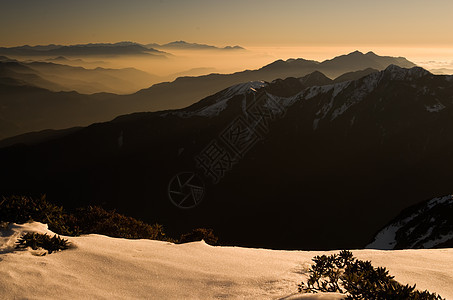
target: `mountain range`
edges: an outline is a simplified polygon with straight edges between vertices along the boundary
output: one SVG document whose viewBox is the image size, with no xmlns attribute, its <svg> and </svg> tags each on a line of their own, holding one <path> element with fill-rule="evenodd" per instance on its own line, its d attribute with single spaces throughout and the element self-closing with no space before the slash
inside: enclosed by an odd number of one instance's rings
<svg viewBox="0 0 453 300">
<path fill-rule="evenodd" d="M 322 249 L 359 248 L 369 244 L 375 234 L 407 207 L 436 195 L 449 194 L 453 176 L 450 170 L 453 160 L 447 149 L 453 146 L 453 76 L 434 75 L 419 67 L 407 69 L 392 65 L 354 80 L 335 83 L 322 74 L 315 72 L 296 81 L 292 79 L 243 83 L 218 92 L 184 109 L 132 114 L 119 117 L 110 122 L 96 124 L 40 141 L 18 144 L 0 149 L 2 194 L 22 192 L 47 193 L 48 199 L 68 207 L 98 204 L 147 221 L 164 224 L 171 234 L 198 227 L 213 228 L 226 244 L 287 249 Z M 201 203 L 193 209 L 179 209 L 169 199 L 170 183 L 182 172 L 193 172 L 205 188 Z M 213 169 L 206 168 L 206 159 L 216 154 L 222 164 Z M 241 144 L 231 143 L 240 136 Z"/>
<path fill-rule="evenodd" d="M 27 45 L 14 47 L 0 47 L 0 55 L 13 56 L 37 56 L 39 57 L 66 56 L 76 57 L 81 56 L 114 56 L 137 55 L 144 55 L 148 57 L 165 58 L 170 54 L 157 50 L 150 47 L 146 47 L 140 44 L 131 42 L 120 42 L 118 43 L 99 43 L 89 44 L 67 45 L 61 45 L 31 46 Z"/>
<path fill-rule="evenodd" d="M 95 122 L 101 122 L 110 120 L 119 115 L 143 111 L 152 111 L 182 108 L 192 104 L 201 99 L 237 83 L 260 80 L 272 81 L 278 78 L 284 79 L 290 77 L 299 78 L 316 71 L 320 71 L 329 77 L 336 77 L 349 72 L 369 72 L 364 70 L 371 68 L 381 70 L 392 63 L 404 67 L 412 67 L 416 65 L 402 58 L 379 56 L 371 52 L 364 54 L 357 51 L 352 53 L 322 62 L 311 61 L 302 59 L 279 60 L 256 70 L 248 70 L 231 74 L 213 74 L 194 77 L 181 77 L 171 82 L 158 83 L 129 95 L 118 95 L 102 93 L 90 95 L 84 95 L 74 92 L 55 92 L 41 88 L 46 85 L 49 89 L 49 82 L 36 83 L 39 87 L 27 85 L 27 81 L 33 80 L 35 83 L 39 78 L 35 77 L 27 80 L 22 79 L 18 81 L 17 77 L 3 77 L 0 83 L 0 103 L 3 107 L 0 111 L 0 121 L 5 125 L 0 139 L 32 131 L 47 129 L 58 129 L 79 126 L 85 126 Z M 358 78 L 362 73 L 346 75 L 351 77 L 336 80 L 347 80 Z"/>
<path fill-rule="evenodd" d="M 159 44 L 153 43 L 145 45 L 147 47 L 154 48 L 152 49 L 173 50 L 246 50 L 242 47 L 237 45 L 235 46 L 231 46 L 219 47 L 210 45 L 194 43 L 189 43 L 185 41 L 175 41 L 169 43 L 163 44 Z"/>
<path fill-rule="evenodd" d="M 83 94 L 90 94 L 104 92 L 122 94 L 132 93 L 155 82 L 159 81 L 159 77 L 134 68 L 110 69 L 98 67 L 93 69 L 89 69 L 48 62 L 41 62 L 37 61 L 29 62 L 23 62 L 2 57 L 0 59 L 0 82 L 15 80 L 17 86 L 24 86 L 22 85 L 37 87 L 56 92 L 63 91 L 76 91 Z"/>
<path fill-rule="evenodd" d="M 159 44 L 153 43 L 145 45 L 139 43 L 131 42 L 105 43 L 97 43 L 70 45 L 54 45 L 56 44 L 31 46 L 28 45 L 12 47 L 0 47 L 0 55 L 13 56 L 47 57 L 58 56 L 80 57 L 87 56 L 116 56 L 145 55 L 146 57 L 165 58 L 172 55 L 161 50 L 200 50 L 231 51 L 246 50 L 242 47 L 238 46 L 231 46 L 219 47 L 210 45 L 194 43 L 190 43 L 183 41 L 175 41 L 164 44 Z"/>
</svg>

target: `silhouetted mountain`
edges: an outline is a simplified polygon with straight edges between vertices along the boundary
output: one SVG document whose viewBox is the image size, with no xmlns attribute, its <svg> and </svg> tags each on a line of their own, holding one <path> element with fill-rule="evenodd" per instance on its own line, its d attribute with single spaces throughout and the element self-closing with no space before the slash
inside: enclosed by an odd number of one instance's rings
<svg viewBox="0 0 453 300">
<path fill-rule="evenodd" d="M 55 82 L 50 81 L 43 78 L 39 72 L 31 68 L 25 64 L 21 63 L 17 61 L 0 61 L 0 77 L 3 84 L 9 84 L 18 86 L 25 85 L 40 87 L 47 89 L 56 91 L 65 89 L 64 87 Z"/>
<path fill-rule="evenodd" d="M 316 71 L 312 73 L 300 78 L 289 77 L 283 80 L 279 79 L 272 81 L 272 83 L 265 88 L 270 94 L 282 97 L 289 97 L 294 95 L 298 93 L 308 87 L 313 86 L 321 86 L 331 84 L 333 83 L 333 81 L 320 72 Z"/>
<path fill-rule="evenodd" d="M 393 63 L 397 65 L 401 64 L 402 67 L 411 67 L 416 65 L 402 58 L 381 57 L 373 54 L 350 53 L 351 54 L 320 63 L 315 61 L 299 59 L 278 60 L 257 70 L 248 70 L 231 74 L 213 74 L 195 77 L 185 77 L 177 78 L 175 81 L 156 84 L 147 89 L 142 90 L 131 96 L 135 101 L 140 102 L 142 108 L 135 111 L 172 109 L 185 107 L 191 104 L 195 101 L 235 84 L 243 82 L 260 80 L 269 81 L 279 78 L 285 78 L 292 77 L 299 78 L 315 71 L 319 71 L 329 77 L 335 77 L 346 72 L 359 71 L 368 68 L 375 68 L 381 70 Z M 345 56 L 348 61 L 356 59 L 360 61 L 349 66 L 343 62 Z M 155 101 L 148 101 L 148 106 L 144 106 L 142 99 L 152 99 Z M 366 65 L 365 61 L 370 63 L 370 65 Z"/>
<path fill-rule="evenodd" d="M 432 248 L 449 248 L 453 247 L 453 199 L 451 195 L 441 197 L 433 198 L 405 209 L 376 235 L 372 243 L 367 246 L 367 248 L 382 249 L 388 250 L 393 249 L 409 249 Z"/>
<path fill-rule="evenodd" d="M 169 77 L 178 78 L 176 77 L 193 76 L 198 76 L 215 73 L 216 71 L 216 69 L 215 68 L 207 67 L 200 67 L 198 68 L 194 68 L 184 71 L 179 72 L 169 75 Z"/>
<path fill-rule="evenodd" d="M 4 127 L 0 133 L 0 139 L 2 139 L 23 133 L 51 128 L 61 129 L 81 125 L 85 126 L 107 117 L 112 118 L 118 113 L 117 105 L 121 102 L 122 97 L 114 94 L 101 93 L 89 95 L 85 95 L 74 92 L 54 92 L 44 89 L 22 84 L 7 84 L 0 79 L 0 119 L 4 122 L 11 124 L 11 131 Z"/>
<path fill-rule="evenodd" d="M 318 71 L 316 71 L 305 76 L 300 78 L 289 77 L 283 80 L 281 79 L 274 80 L 271 85 L 267 86 L 265 89 L 271 94 L 276 96 L 285 97 L 289 97 L 294 95 L 302 91 L 306 88 L 312 86 L 320 86 L 343 82 L 356 80 L 378 71 L 370 68 L 361 71 L 349 72 L 344 74 L 338 77 L 334 80 L 327 77 L 322 73 Z"/>
<path fill-rule="evenodd" d="M 73 59 L 69 59 L 63 56 L 59 56 L 57 57 L 53 57 L 44 59 L 43 61 L 46 62 L 51 62 L 59 64 L 69 65 L 71 66 L 92 67 L 100 67 L 108 65 L 108 63 L 104 61 L 99 60 L 97 61 L 86 61 L 79 58 Z"/>
<path fill-rule="evenodd" d="M 349 72 L 341 75 L 333 80 L 334 83 L 356 80 L 363 77 L 368 75 L 372 73 L 378 72 L 378 70 L 371 68 L 366 68 L 368 69 L 353 72 Z"/>
<path fill-rule="evenodd" d="M 359 51 L 355 51 L 349 54 L 338 56 L 333 59 L 324 61 L 320 64 L 318 70 L 329 76 L 336 77 L 346 72 L 345 68 L 355 71 L 362 70 L 367 68 L 371 68 L 379 70 L 383 70 L 388 66 L 393 64 L 401 67 L 410 68 L 417 66 L 403 57 L 397 57 L 379 56 L 372 52 L 364 54 Z"/>
<path fill-rule="evenodd" d="M 20 134 L 30 131 L 37 131 L 45 129 L 58 129 L 76 126 L 85 126 L 95 122 L 101 122 L 110 120 L 119 115 L 143 111 L 153 111 L 182 108 L 191 105 L 197 101 L 235 84 L 251 81 L 272 81 L 278 78 L 286 78 L 290 77 L 299 78 L 316 71 L 322 63 L 301 59 L 290 59 L 286 61 L 279 60 L 256 70 L 248 70 L 231 74 L 213 74 L 195 77 L 181 77 L 171 82 L 159 83 L 130 95 L 118 96 L 110 94 L 101 94 L 92 96 L 73 93 L 54 93 L 40 90 L 35 96 L 28 87 L 23 89 L 17 87 L 13 88 L 0 87 L 0 103 L 10 103 L 3 107 L 0 113 L 6 116 L 5 120 L 12 122 L 24 131 L 16 132 L 12 134 Z M 35 109 L 33 115 L 26 113 L 21 113 L 21 106 L 28 102 Z M 53 118 L 47 113 L 51 111 L 63 118 Z M 293 87 L 298 91 L 307 85 L 301 84 Z M 353 69 L 344 68 L 345 72 L 356 71 Z M 102 83 L 99 79 L 93 80 L 95 84 Z M 131 78 L 127 75 L 120 78 Z M 10 115 L 16 117 L 8 119 Z M 7 138 L 11 134 L 0 138 Z M 356 73 L 357 77 L 362 74 Z M 44 86 L 34 83 L 38 86 Z"/>
<path fill-rule="evenodd" d="M 88 69 L 46 62 L 29 62 L 7 61 L 0 61 L 0 77 L 6 77 L 21 81 L 26 85 L 36 86 L 54 91 L 74 91 L 91 94 L 92 93 L 107 92 L 123 94 L 134 92 L 150 84 L 159 80 L 159 77 L 133 68 L 115 69 L 108 69 L 98 67 L 94 69 Z"/>
<path fill-rule="evenodd" d="M 4 139 L 0 141 L 0 148 L 19 144 L 26 145 L 32 145 L 44 142 L 50 140 L 62 137 L 69 134 L 77 131 L 83 127 L 73 127 L 68 129 L 56 130 L 51 130 L 49 129 L 37 132 L 31 132 Z"/>
<path fill-rule="evenodd" d="M 13 59 L 11 59 L 5 56 L 0 56 L 0 60 L 1 62 L 5 62 L 16 61 Z"/>
<path fill-rule="evenodd" d="M 30 146 L 19 145 L 0 149 L 2 192 L 46 192 L 50 200 L 72 207 L 90 204 L 99 204 L 150 222 L 166 224 L 168 232 L 176 234 L 197 227 L 212 227 L 225 243 L 251 246 L 308 249 L 331 249 L 363 247 L 381 227 L 395 217 L 402 209 L 434 194 L 446 194 L 451 190 L 453 158 L 447 150 L 453 147 L 453 101 L 453 76 L 434 76 L 421 68 L 404 69 L 390 65 L 386 70 L 349 82 L 309 87 L 290 97 L 278 97 L 269 93 L 280 83 L 252 82 L 233 86 L 184 109 L 171 111 L 125 115 L 107 123 L 95 124 L 63 137 Z M 178 209 L 168 199 L 169 182 L 177 174 L 184 171 L 196 172 L 207 188 L 205 198 L 197 208 L 186 210 Z M 243 144 L 251 146 L 244 152 L 234 152 Z M 235 144 L 234 136 L 241 140 L 241 144 Z M 217 175 L 218 183 L 212 183 Z"/>
<path fill-rule="evenodd" d="M 215 46 L 203 44 L 194 43 L 190 43 L 183 41 L 176 41 L 160 45 L 155 43 L 147 44 L 146 47 L 151 47 L 156 49 L 173 50 L 245 50 L 244 48 L 236 45 L 236 46 L 217 47 Z"/>
<path fill-rule="evenodd" d="M 0 54 L 4 55 L 19 56 L 109 56 L 132 55 L 147 55 L 148 57 L 165 58 L 167 53 L 135 43 L 129 42 L 121 42 L 112 44 L 105 43 L 73 45 L 66 46 L 60 45 L 38 46 L 33 46 L 4 47 L 0 47 Z"/>
</svg>

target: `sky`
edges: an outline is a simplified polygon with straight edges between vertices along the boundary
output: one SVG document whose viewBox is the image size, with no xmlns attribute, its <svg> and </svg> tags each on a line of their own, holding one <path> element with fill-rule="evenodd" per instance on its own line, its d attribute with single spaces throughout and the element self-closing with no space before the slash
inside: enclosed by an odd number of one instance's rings
<svg viewBox="0 0 453 300">
<path fill-rule="evenodd" d="M 179 40 L 219 46 L 240 45 L 251 51 L 246 55 L 225 58 L 213 57 L 207 62 L 205 57 L 178 60 L 174 65 L 168 64 L 160 66 L 155 63 L 144 67 L 142 61 L 133 66 L 152 73 L 166 74 L 196 67 L 213 67 L 219 72 L 233 72 L 247 68 L 252 69 L 260 67 L 277 59 L 302 58 L 320 61 L 357 50 L 364 52 L 372 51 L 380 55 L 403 56 L 423 67 L 432 70 L 445 68 L 453 72 L 453 35 L 450 31 L 453 26 L 453 0 L 278 0 L 83 0 L 0 0 L 0 47 L 28 45 L 104 43 L 131 41 L 144 44 L 153 43 L 161 44 Z"/>
<path fill-rule="evenodd" d="M 450 31 L 453 26 L 453 0 L 372 0 L 221 0 L 67 0 L 0 0 L 0 46 L 9 46 L 45 44 L 69 44 L 95 42 L 115 42 L 124 40 L 145 43 L 163 43 L 179 40 L 219 45 L 241 45 L 251 47 L 277 46 L 286 47 L 343 46 L 355 45 L 422 47 L 434 47 L 453 48 L 453 36 Z"/>
</svg>

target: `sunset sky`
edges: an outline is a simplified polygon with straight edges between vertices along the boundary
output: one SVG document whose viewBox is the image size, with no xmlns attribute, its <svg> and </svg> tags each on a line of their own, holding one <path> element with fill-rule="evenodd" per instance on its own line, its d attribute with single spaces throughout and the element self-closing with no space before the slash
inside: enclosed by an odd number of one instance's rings
<svg viewBox="0 0 453 300">
<path fill-rule="evenodd" d="M 2 0 L 0 14 L 0 46 L 14 46 L 26 44 L 47 44 L 51 43 L 68 44 L 94 42 L 114 42 L 126 40 L 144 43 L 163 43 L 176 40 L 182 40 L 220 45 L 269 46 L 308 46 L 359 45 L 429 47 L 453 47 L 453 36 L 450 31 L 453 26 L 453 1 L 449 0 L 372 0 L 232 0 L 135 0 L 131 1 L 109 0 L 39 0 Z"/>
</svg>

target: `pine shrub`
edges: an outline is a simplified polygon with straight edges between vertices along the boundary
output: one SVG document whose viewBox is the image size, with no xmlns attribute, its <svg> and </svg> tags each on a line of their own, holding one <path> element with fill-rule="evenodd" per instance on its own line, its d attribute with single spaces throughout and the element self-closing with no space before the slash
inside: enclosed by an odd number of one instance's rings
<svg viewBox="0 0 453 300">
<path fill-rule="evenodd" d="M 71 212 L 67 212 L 61 207 L 53 204 L 47 201 L 45 195 L 41 197 L 36 198 L 25 196 L 17 196 L 3 197 L 0 201 L 0 219 L 7 227 L 7 222 L 23 223 L 31 221 L 35 221 L 48 224 L 50 230 L 59 234 L 70 236 L 76 236 L 82 234 L 99 234 L 121 238 L 162 240 L 176 243 L 177 242 L 185 243 L 186 242 L 205 240 L 207 244 L 217 245 L 218 239 L 214 234 L 212 229 L 198 228 L 184 234 L 177 240 L 167 236 L 162 225 L 156 224 L 151 225 L 131 217 L 125 216 L 114 211 L 109 211 L 97 206 L 91 206 L 83 208 L 78 208 Z"/>
<path fill-rule="evenodd" d="M 50 230 L 65 235 L 78 235 L 78 227 L 70 226 L 71 220 L 71 216 L 66 213 L 65 212 L 62 207 L 53 204 L 47 201 L 45 194 L 42 197 L 36 198 L 25 196 L 17 196 L 3 197 L 0 201 L 0 220 L 6 222 L 25 223 L 31 221 L 35 221 L 48 224 Z"/>
<path fill-rule="evenodd" d="M 364 261 L 354 258 L 351 252 L 343 250 L 339 254 L 316 256 L 312 259 L 314 263 L 309 270 L 309 277 L 306 283 L 303 282 L 299 284 L 299 292 L 311 293 L 324 292 L 333 292 L 344 293 L 348 300 L 355 299 L 378 300 L 406 299 L 421 300 L 439 300 L 444 299 L 439 295 L 426 291 L 422 291 L 415 290 L 415 286 L 403 285 L 399 283 L 391 276 L 386 268 L 380 267 L 374 268 L 370 261 Z"/>
<path fill-rule="evenodd" d="M 54 252 L 63 250 L 68 249 L 69 243 L 67 240 L 62 238 L 57 235 L 51 237 L 46 234 L 32 233 L 27 233 L 21 237 L 17 242 L 16 249 L 24 249 L 30 246 L 34 250 L 41 248 L 45 249 L 50 254 Z"/>
<path fill-rule="evenodd" d="M 100 207 L 94 206 L 88 206 L 90 207 L 77 209 L 74 213 L 74 219 L 77 220 L 77 225 L 81 233 L 87 234 L 92 233 L 102 234 L 108 236 L 121 238 L 140 239 L 168 240 L 164 232 L 163 226 L 159 224 L 150 225 L 134 218 L 125 216 L 114 211 L 108 211 Z"/>
</svg>

